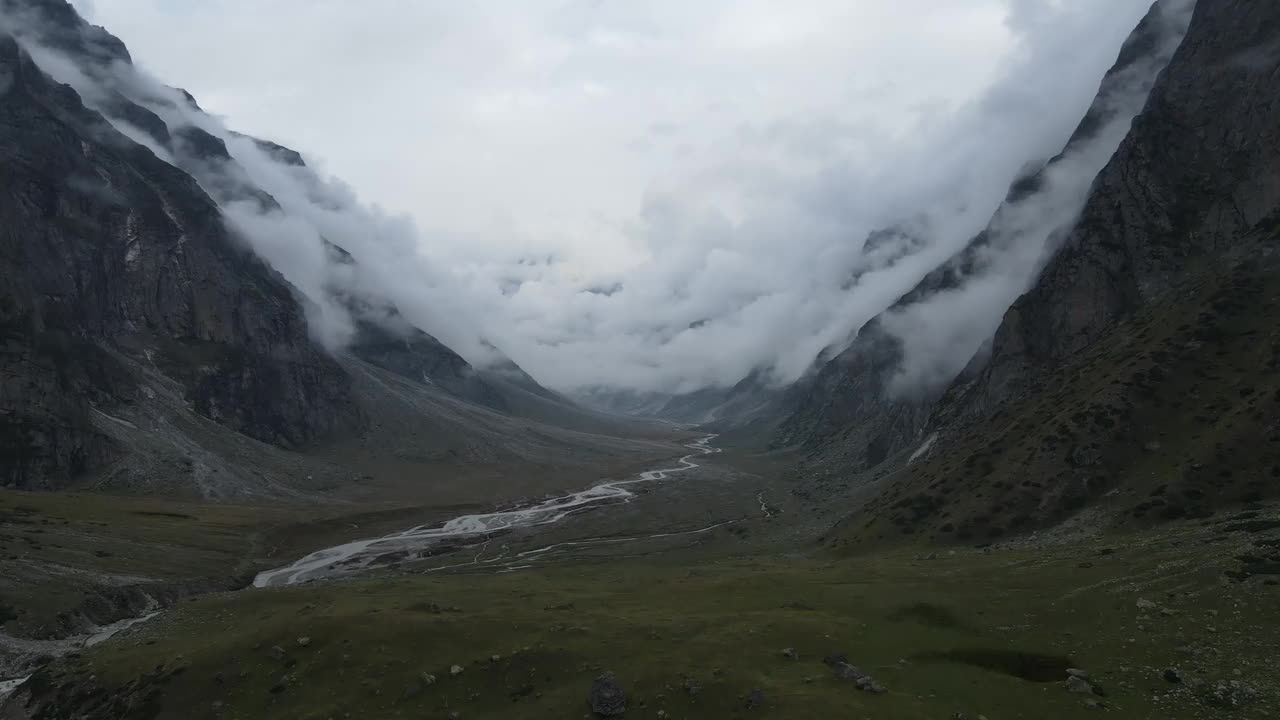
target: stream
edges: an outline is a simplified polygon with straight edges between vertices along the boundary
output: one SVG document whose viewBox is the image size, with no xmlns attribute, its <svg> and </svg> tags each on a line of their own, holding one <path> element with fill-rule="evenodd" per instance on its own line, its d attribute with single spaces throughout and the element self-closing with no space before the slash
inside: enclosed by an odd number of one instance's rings
<svg viewBox="0 0 1280 720">
<path fill-rule="evenodd" d="M 134 626 L 147 621 L 159 614 L 159 610 L 152 610 L 146 614 L 138 617 L 124 619 L 98 628 L 92 633 L 49 643 L 49 650 L 55 654 L 60 655 L 77 649 L 91 647 L 105 641 Z M 29 677 L 20 677 L 9 679 L 0 679 L 0 704 L 2 706 L 4 698 L 18 688 Z"/>
<path fill-rule="evenodd" d="M 457 517 L 440 524 L 419 526 L 385 536 L 354 541 L 314 552 L 287 566 L 259 573 L 252 584 L 256 588 L 277 587 L 354 574 L 370 568 L 419 559 L 447 550 L 480 546 L 479 552 L 467 562 L 440 567 L 433 570 L 502 563 L 494 568 L 500 573 L 526 568 L 533 559 L 555 550 L 645 539 L 701 534 L 738 521 L 731 520 L 696 529 L 626 538 L 592 538 L 558 543 L 508 556 L 504 545 L 502 554 L 484 558 L 494 534 L 512 530 L 555 524 L 575 514 L 599 507 L 632 501 L 637 495 L 630 488 L 636 485 L 663 480 L 674 474 L 688 471 L 701 466 L 693 459 L 721 451 L 709 444 L 717 435 L 710 435 L 685 446 L 694 451 L 680 458 L 677 466 L 646 471 L 629 480 L 604 482 L 585 490 L 532 503 L 511 509 Z M 100 628 L 92 634 L 64 641 L 68 648 L 93 646 L 158 615 L 158 610 L 142 616 L 123 620 Z M 0 703 L 27 679 L 0 679 Z M 449 547 L 450 542 L 462 541 L 457 547 Z"/>
<path fill-rule="evenodd" d="M 695 451 L 680 458 L 678 466 L 645 471 L 634 479 L 606 482 L 582 491 L 549 499 L 508 510 L 460 516 L 440 524 L 419 526 L 381 537 L 359 540 L 314 552 L 287 566 L 257 574 L 254 587 L 278 587 L 337 576 L 357 573 L 370 567 L 421 559 L 452 540 L 474 541 L 496 533 L 557 523 L 573 514 L 604 505 L 629 502 L 637 496 L 629 488 L 634 485 L 662 480 L 675 473 L 683 472 L 699 467 L 694 458 L 721 451 L 709 444 L 717 435 L 711 435 L 685 446 Z"/>
</svg>

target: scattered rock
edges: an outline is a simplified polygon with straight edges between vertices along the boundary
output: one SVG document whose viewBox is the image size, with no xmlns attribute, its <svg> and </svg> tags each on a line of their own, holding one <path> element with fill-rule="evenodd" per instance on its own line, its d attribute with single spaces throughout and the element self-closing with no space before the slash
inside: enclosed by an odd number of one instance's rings
<svg viewBox="0 0 1280 720">
<path fill-rule="evenodd" d="M 1083 704 L 1087 709 L 1099 711 L 1104 710 L 1107 708 L 1105 703 L 1095 698 L 1087 698 L 1083 700 Z"/>
<path fill-rule="evenodd" d="M 1149 600 L 1145 599 L 1139 599 L 1136 604 L 1137 608 L 1141 610 L 1153 610 L 1157 608 L 1157 604 Z"/>
<path fill-rule="evenodd" d="M 1213 707 L 1220 707 L 1237 708 L 1249 706 L 1260 700 L 1262 696 L 1259 690 L 1239 680 L 1221 681 L 1211 684 L 1207 683 L 1197 688 L 1195 692 L 1202 702 Z"/>
<path fill-rule="evenodd" d="M 622 716 L 626 709 L 626 696 L 623 689 L 612 672 L 606 672 L 594 680 L 588 698 L 592 711 L 597 715 L 604 717 Z"/>
<path fill-rule="evenodd" d="M 1094 695 L 1094 686 L 1086 679 L 1073 675 L 1069 676 L 1065 684 L 1068 691 L 1072 693 Z"/>
<path fill-rule="evenodd" d="M 845 653 L 832 653 L 823 658 L 823 663 L 829 666 L 834 666 L 841 663 L 847 663 L 848 659 Z"/>
<path fill-rule="evenodd" d="M 420 680 L 415 679 L 408 684 L 401 695 L 401 701 L 409 701 L 415 698 L 421 694 L 424 688 L 423 684 Z"/>
<path fill-rule="evenodd" d="M 419 678 L 423 685 L 428 686 L 435 684 L 436 680 L 436 676 L 430 673 L 423 672 L 419 677 Z"/>
<path fill-rule="evenodd" d="M 789 647 L 782 650 L 782 657 L 789 659 L 794 660 L 798 658 L 797 651 L 793 648 Z"/>
<path fill-rule="evenodd" d="M 1172 684 L 1178 684 L 1182 683 L 1182 679 L 1181 675 L 1177 669 L 1170 668 L 1165 670 L 1162 674 L 1164 680 Z"/>
<path fill-rule="evenodd" d="M 691 697 L 696 697 L 701 691 L 701 686 L 696 683 L 693 678 L 685 677 L 682 684 L 684 691 Z"/>
<path fill-rule="evenodd" d="M 839 680 L 857 680 L 868 675 L 859 668 L 848 663 L 841 661 L 832 665 L 834 673 Z"/>
<path fill-rule="evenodd" d="M 861 691 L 873 694 L 882 694 L 887 693 L 887 689 L 873 678 L 868 676 L 855 681 L 855 687 Z"/>
<path fill-rule="evenodd" d="M 763 691 L 757 688 L 752 690 L 748 695 L 746 701 L 746 709 L 754 709 L 762 706 L 765 701 L 765 697 Z"/>
<path fill-rule="evenodd" d="M 846 662 L 839 662 L 832 667 L 837 678 L 841 680 L 852 681 L 859 690 L 875 694 L 881 694 L 888 691 L 866 672 Z"/>
<path fill-rule="evenodd" d="M 1089 680 L 1089 674 L 1084 670 L 1076 668 L 1068 668 L 1066 672 L 1069 676 L 1073 677 L 1077 677 L 1085 680 Z"/>
<path fill-rule="evenodd" d="M 461 666 L 456 664 L 451 666 L 450 671 L 450 676 L 456 676 L 461 674 L 465 669 Z"/>
<path fill-rule="evenodd" d="M 308 647 L 311 643 L 311 638 L 304 636 L 297 638 L 297 643 L 298 647 Z"/>
<path fill-rule="evenodd" d="M 286 651 L 281 646 L 277 645 L 271 647 L 268 652 L 271 657 L 276 660 L 284 660 L 287 656 Z"/>
</svg>

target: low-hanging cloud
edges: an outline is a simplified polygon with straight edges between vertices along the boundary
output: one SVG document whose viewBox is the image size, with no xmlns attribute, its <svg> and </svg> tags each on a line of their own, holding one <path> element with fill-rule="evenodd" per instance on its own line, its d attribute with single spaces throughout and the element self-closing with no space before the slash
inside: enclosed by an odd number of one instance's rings
<svg viewBox="0 0 1280 720">
<path fill-rule="evenodd" d="M 1055 158 L 1038 177 L 1037 188 L 1002 205 L 987 229 L 985 243 L 974 251 L 972 265 L 951 287 L 885 314 L 884 328 L 902 341 L 902 364 L 890 387 L 897 393 L 939 390 L 957 376 L 995 333 L 1006 309 L 1031 286 L 1043 265 L 1072 230 L 1096 176 L 1115 153 L 1146 102 L 1156 78 L 1173 56 L 1188 28 L 1196 0 L 1163 0 L 1153 20 L 1151 50 L 1107 77 L 1090 113 L 1091 126 L 1072 140 L 1062 155 Z"/>
<path fill-rule="evenodd" d="M 784 383 L 803 374 L 822 351 L 839 346 L 987 225 L 1013 179 L 1041 166 L 1062 148 L 1149 0 L 1013 0 L 806 2 L 787 6 L 758 2 L 609 4 L 545 0 L 494 11 L 492 2 L 352 5 L 222 0 L 184 9 L 155 0 L 98 5 L 93 16 L 129 41 L 133 54 L 248 129 L 337 160 L 363 190 L 411 215 L 396 215 L 363 203 L 309 155 L 309 169 L 290 165 L 133 66 L 114 66 L 106 83 L 45 51 L 41 66 L 105 110 L 105 91 L 119 90 L 157 114 L 170 128 L 197 127 L 224 142 L 234 163 L 190 157 L 176 142 L 172 152 L 120 117 L 111 117 L 118 129 L 193 173 L 220 201 L 231 225 L 311 300 L 317 337 L 338 348 L 353 332 L 348 310 L 327 300 L 334 286 L 388 299 L 412 321 L 479 365 L 494 360 L 494 344 L 546 384 L 563 389 L 604 386 L 673 391 L 733 383 L 757 369 Z M 1047 183 L 1064 189 L 1043 207 L 1017 207 L 998 220 L 1033 242 L 1009 244 L 1009 257 L 992 263 L 998 282 L 971 284 L 961 302 L 895 316 L 895 330 L 908 339 L 912 383 L 952 372 L 928 359 L 978 341 L 1034 273 L 1051 231 L 1078 212 L 1079 197 L 1110 152 L 1101 143 L 1056 166 Z M 867 235 L 889 227 L 900 237 L 863 252 Z M 280 207 L 235 194 L 240 185 L 267 192 Z M 356 266 L 335 262 L 325 240 L 353 254 Z M 947 315 L 960 306 L 980 309 L 983 319 L 955 334 L 974 314 Z M 198 39 L 178 29 L 201 27 Z"/>
</svg>

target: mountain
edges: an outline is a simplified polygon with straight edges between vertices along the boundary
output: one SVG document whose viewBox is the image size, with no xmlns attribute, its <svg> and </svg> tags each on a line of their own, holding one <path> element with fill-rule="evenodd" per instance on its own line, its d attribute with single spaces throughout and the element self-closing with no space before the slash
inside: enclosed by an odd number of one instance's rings
<svg viewBox="0 0 1280 720">
<path fill-rule="evenodd" d="M 864 469 L 884 463 L 855 490 L 861 506 L 831 536 L 838 543 L 860 544 L 923 536 L 940 541 L 990 539 L 1054 525 L 1082 528 L 1136 525 L 1191 516 L 1275 496 L 1280 475 L 1280 338 L 1273 321 L 1280 285 L 1274 247 L 1280 238 L 1280 52 L 1275 40 L 1280 8 L 1259 0 L 1200 0 L 1184 37 L 1119 147 L 1093 182 L 1082 212 L 1033 286 L 1007 310 L 987 349 L 943 390 L 911 403 L 896 402 L 882 390 L 887 362 L 873 363 L 864 349 L 853 357 L 873 367 L 849 382 L 863 382 L 872 398 L 851 414 L 844 436 L 872 438 L 849 454 L 827 456 L 815 465 L 848 468 L 850 454 Z"/>
<path fill-rule="evenodd" d="M 1016 180 L 986 229 L 889 307 L 861 328 L 851 344 L 794 386 L 786 399 L 786 416 L 775 435 L 776 446 L 839 446 L 844 464 L 871 470 L 893 454 L 923 440 L 932 411 L 950 383 L 980 368 L 1003 311 L 1027 288 L 1036 269 L 1070 229 L 1085 202 L 1094 177 L 1120 145 L 1162 69 L 1169 63 L 1185 32 L 1193 3 L 1188 0 L 1164 0 L 1154 5 L 1124 44 L 1116 61 L 1103 79 L 1096 98 L 1061 152 L 1037 171 Z M 898 234 L 885 230 L 872 238 Z"/>
<path fill-rule="evenodd" d="M 0 303 L 6 350 L 3 361 L 5 484 L 21 486 L 59 485 L 118 453 L 93 420 L 105 407 L 138 401 L 145 391 L 144 376 L 157 373 L 199 414 L 248 437 L 285 447 L 306 444 L 338 430 L 359 431 L 364 425 L 340 366 L 310 342 L 301 308 L 281 277 L 230 238 L 217 207 L 191 178 L 118 133 L 65 86 L 50 81 L 10 34 L 0 36 L 0 66 L 7 85 L 0 113 L 0 219 L 4 282 Z"/>
<path fill-rule="evenodd" d="M 784 387 L 770 381 L 766 372 L 754 371 L 735 384 L 727 387 L 707 387 L 687 392 L 647 392 L 605 387 L 592 388 L 579 392 L 578 397 L 583 404 L 609 414 L 615 413 L 635 417 L 657 418 L 668 422 L 699 427 L 719 433 L 740 432 L 756 423 L 770 423 L 777 410 L 777 401 L 783 396 Z"/>
<path fill-rule="evenodd" d="M 582 403 L 701 423 L 722 435 L 676 449 L 693 435 L 584 408 L 543 387 L 495 348 L 459 332 L 447 281 L 414 264 L 431 292 L 408 293 L 385 280 L 416 248 L 282 145 L 226 130 L 188 95 L 136 74 L 124 45 L 55 0 L 0 1 L 0 465 L 10 486 L 107 492 L 0 492 L 0 719 L 512 717 L 884 718 L 1275 718 L 1280 526 L 1280 3 L 1262 0 L 1161 0 L 1136 29 L 1064 151 L 1016 180 L 985 231 L 786 389 L 762 369 L 731 386 L 678 394 L 598 388 L 583 394 Z M 921 250 L 907 229 L 872 233 L 859 273 Z"/>
<path fill-rule="evenodd" d="M 86 22 L 64 0 L 1 0 L 0 7 L 0 226 L 0 328 L 5 350 L 0 363 L 0 485 L 29 489 L 88 487 L 127 492 L 170 492 L 220 498 L 362 492 L 352 481 L 409 485 L 461 465 L 466 473 L 508 462 L 565 465 L 602 461 L 655 447 L 606 435 L 648 432 L 634 423 L 584 410 L 543 387 L 495 348 L 496 366 L 479 369 L 410 320 L 395 300 L 380 293 L 379 270 L 343 245 L 379 233 L 375 226 L 351 231 L 333 218 L 358 211 L 353 200 L 311 171 L 299 152 L 225 129 L 186 92 L 161 85 L 138 71 L 122 41 Z"/>
</svg>

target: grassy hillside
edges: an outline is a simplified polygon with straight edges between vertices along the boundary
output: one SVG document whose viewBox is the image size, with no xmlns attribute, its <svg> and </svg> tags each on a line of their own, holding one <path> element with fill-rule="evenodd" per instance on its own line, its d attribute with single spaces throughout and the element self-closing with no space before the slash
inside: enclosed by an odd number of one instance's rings
<svg viewBox="0 0 1280 720">
<path fill-rule="evenodd" d="M 650 458 L 622 464 L 527 472 L 524 483 L 504 483 L 496 469 L 424 484 L 421 479 L 402 478 L 400 496 L 418 496 L 418 501 L 311 504 L 228 504 L 83 493 L 32 493 L 0 489 L 0 632 L 25 638 L 53 639 L 90 631 L 96 626 L 138 614 L 155 600 L 162 605 L 189 594 L 242 587 L 259 571 L 281 565 L 317 549 L 353 539 L 382 535 L 416 525 L 441 522 L 463 514 L 488 511 L 536 491 L 581 489 L 608 477 L 626 478 L 661 461 Z M 688 450 L 668 444 L 666 452 L 673 456 Z"/>
<path fill-rule="evenodd" d="M 1064 522 L 1089 527 L 1143 527 L 1178 518 L 1209 516 L 1215 509 L 1242 507 L 1280 493 L 1280 328 L 1274 322 L 1280 303 L 1280 271 L 1266 259 L 1229 270 L 1198 273 L 1168 297 L 1114 328 L 1109 335 L 982 422 L 952 422 L 925 456 L 872 485 L 866 502 L 844 520 L 832 541 L 851 548 L 915 538 L 943 542 L 982 543 Z"/>
<path fill-rule="evenodd" d="M 770 555 L 757 558 L 604 560 L 515 573 L 374 577 L 353 581 L 215 595 L 188 602 L 123 637 L 46 668 L 17 698 L 50 717 L 127 718 L 559 718 L 588 716 L 587 694 L 594 678 L 606 670 L 616 673 L 630 697 L 627 717 L 646 718 L 1034 718 L 1038 720 L 1091 717 L 1104 707 L 1124 718 L 1272 717 L 1280 705 L 1273 665 L 1280 590 L 1274 578 L 1244 574 L 1236 556 L 1272 552 L 1280 540 L 1280 513 L 1173 526 L 1084 545 L 933 553 L 905 549 L 858 557 Z M 889 690 L 881 696 L 860 691 L 821 662 L 830 653 L 842 653 Z M 1068 667 L 1085 669 L 1102 694 L 1070 693 L 1065 684 Z"/>
</svg>

